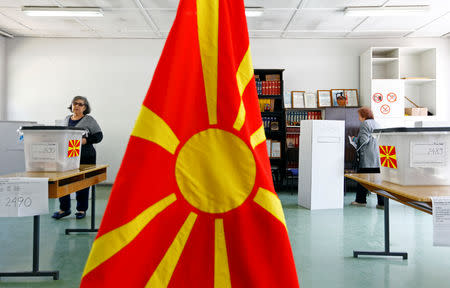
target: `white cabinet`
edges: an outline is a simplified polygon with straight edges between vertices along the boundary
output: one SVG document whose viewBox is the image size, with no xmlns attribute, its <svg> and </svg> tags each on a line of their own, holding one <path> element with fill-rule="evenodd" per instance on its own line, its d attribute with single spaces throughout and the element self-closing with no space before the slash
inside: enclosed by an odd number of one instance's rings
<svg viewBox="0 0 450 288">
<path fill-rule="evenodd" d="M 343 208 L 344 165 L 345 121 L 321 120 L 302 120 L 301 125 L 299 160 L 299 170 L 298 203 L 299 205 L 312 210 L 319 209 L 339 209 Z"/>
<path fill-rule="evenodd" d="M 404 108 L 415 107 L 407 98 L 419 106 L 428 108 L 428 111 L 435 115 L 437 110 L 436 99 L 437 95 L 436 82 L 436 48 L 408 47 L 372 47 L 360 56 L 360 99 L 361 105 L 371 107 L 374 113 L 376 119 L 385 118 L 404 118 Z M 387 100 L 389 93 L 396 93 L 398 103 L 394 106 L 390 103 L 384 103 L 380 105 L 373 99 L 379 97 L 374 93 L 381 93 L 383 101 Z M 385 108 L 389 106 L 389 109 L 380 110 L 381 106 Z M 382 94 L 381 90 L 386 91 Z"/>
</svg>

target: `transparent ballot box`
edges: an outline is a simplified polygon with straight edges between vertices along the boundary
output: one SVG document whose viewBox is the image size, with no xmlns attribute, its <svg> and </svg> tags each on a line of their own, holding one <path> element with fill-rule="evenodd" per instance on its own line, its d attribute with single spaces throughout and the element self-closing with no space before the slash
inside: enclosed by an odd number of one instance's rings
<svg viewBox="0 0 450 288">
<path fill-rule="evenodd" d="M 450 185 L 450 161 L 449 157 L 450 135 L 450 127 L 421 127 L 419 128 L 396 128 L 378 129 L 374 130 L 373 135 L 378 141 L 380 156 L 380 169 L 383 180 L 402 185 Z"/>
<path fill-rule="evenodd" d="M 64 171 L 78 169 L 80 164 L 81 146 L 82 137 L 85 133 L 85 129 L 76 127 L 56 126 L 22 126 L 18 131 L 23 134 L 24 142 L 25 161 L 26 171 Z"/>
</svg>

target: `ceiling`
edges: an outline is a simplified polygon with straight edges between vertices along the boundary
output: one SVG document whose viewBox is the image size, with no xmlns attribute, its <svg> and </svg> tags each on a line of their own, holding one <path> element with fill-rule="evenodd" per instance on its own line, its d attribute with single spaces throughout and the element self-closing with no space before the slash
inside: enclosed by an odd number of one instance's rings
<svg viewBox="0 0 450 288">
<path fill-rule="evenodd" d="M 245 5 L 263 7 L 264 13 L 261 17 L 247 17 L 250 38 L 373 38 L 400 37 L 449 37 L 450 27 L 450 0 L 245 0 Z M 166 38 L 176 15 L 178 0 L 0 0 L 0 30 L 17 37 L 71 37 L 94 38 Z M 352 6 L 384 6 L 406 5 L 432 5 L 429 13 L 419 16 L 363 17 L 355 17 L 345 16 L 343 11 L 345 7 Z M 58 6 L 62 7 L 77 6 L 90 6 L 101 7 L 104 12 L 104 17 L 86 18 L 66 18 L 32 17 L 25 15 L 21 10 L 21 6 Z"/>
</svg>

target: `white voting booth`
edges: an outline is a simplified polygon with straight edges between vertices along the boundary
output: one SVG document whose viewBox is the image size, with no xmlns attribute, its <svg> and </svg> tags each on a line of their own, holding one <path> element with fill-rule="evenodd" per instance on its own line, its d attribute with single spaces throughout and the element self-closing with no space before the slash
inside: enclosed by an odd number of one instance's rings
<svg viewBox="0 0 450 288">
<path fill-rule="evenodd" d="M 29 216 L 44 214 L 48 214 L 48 179 L 44 178 L 29 178 L 16 177 L 12 178 L 0 178 L 0 217 L 6 217 Z M 37 122 L 23 121 L 0 121 L 0 135 L 2 136 L 0 142 L 0 175 L 15 173 L 25 171 L 24 140 L 19 136 L 18 129 L 22 126 L 28 126 L 35 125 Z"/>
<path fill-rule="evenodd" d="M 22 126 L 29 126 L 34 124 L 37 122 L 13 121 L 0 121 L 0 133 L 1 137 L 0 144 L 0 175 L 26 171 L 25 170 L 24 141 L 19 138 L 18 129 Z"/>
<path fill-rule="evenodd" d="M 343 209 L 344 164 L 345 125 L 345 121 L 317 120 L 303 120 L 301 126 L 299 156 L 299 170 L 298 203 L 299 205 L 312 210 L 319 209 Z"/>
</svg>

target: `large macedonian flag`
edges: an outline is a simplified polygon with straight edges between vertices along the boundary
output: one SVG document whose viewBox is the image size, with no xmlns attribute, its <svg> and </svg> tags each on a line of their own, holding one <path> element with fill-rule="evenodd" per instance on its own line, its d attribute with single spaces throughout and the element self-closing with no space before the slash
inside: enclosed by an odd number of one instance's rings
<svg viewBox="0 0 450 288">
<path fill-rule="evenodd" d="M 395 146 L 379 146 L 381 167 L 384 167 L 397 169 L 397 162 Z"/>
<path fill-rule="evenodd" d="M 255 85 L 243 0 L 181 0 L 175 21 L 167 40 L 133 131 L 110 197 L 106 211 L 83 273 L 81 287 L 299 287 L 298 280 L 281 204 L 274 190 Z"/>
</svg>

